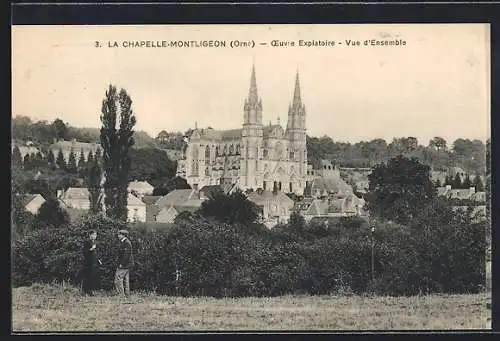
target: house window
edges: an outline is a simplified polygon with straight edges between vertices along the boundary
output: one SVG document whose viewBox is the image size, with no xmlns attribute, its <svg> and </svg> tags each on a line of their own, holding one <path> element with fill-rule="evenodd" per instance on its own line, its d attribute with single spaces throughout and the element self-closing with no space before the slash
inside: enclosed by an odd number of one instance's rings
<svg viewBox="0 0 500 341">
<path fill-rule="evenodd" d="M 278 189 L 280 192 L 282 188 L 282 184 L 280 181 L 278 184 Z"/>
<path fill-rule="evenodd" d="M 263 152 L 263 157 L 266 158 L 268 157 L 268 151 L 266 148 Z"/>
<path fill-rule="evenodd" d="M 293 159 L 294 157 L 294 152 L 292 152 L 294 151 L 290 152 L 290 159 Z"/>
<path fill-rule="evenodd" d="M 198 190 L 198 184 L 193 184 L 193 188 L 194 190 Z"/>
<path fill-rule="evenodd" d="M 134 208 L 133 221 L 136 222 L 138 221 L 138 209 L 136 208 Z"/>
</svg>

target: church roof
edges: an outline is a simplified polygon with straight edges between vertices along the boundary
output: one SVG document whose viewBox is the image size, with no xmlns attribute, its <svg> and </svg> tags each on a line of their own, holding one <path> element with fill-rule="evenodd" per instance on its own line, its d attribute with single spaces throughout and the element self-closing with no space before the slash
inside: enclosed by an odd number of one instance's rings
<svg viewBox="0 0 500 341">
<path fill-rule="evenodd" d="M 206 128 L 202 129 L 197 129 L 193 131 L 191 137 L 195 139 L 207 140 L 220 141 L 234 140 L 241 139 L 242 133 L 242 129 L 220 130 L 216 130 L 212 128 Z"/>
<path fill-rule="evenodd" d="M 275 125 L 271 125 L 265 126 L 263 128 L 263 134 L 264 138 L 272 137 L 279 138 L 283 137 L 284 133 L 283 127 L 282 126 L 278 124 L 273 124 Z"/>
</svg>

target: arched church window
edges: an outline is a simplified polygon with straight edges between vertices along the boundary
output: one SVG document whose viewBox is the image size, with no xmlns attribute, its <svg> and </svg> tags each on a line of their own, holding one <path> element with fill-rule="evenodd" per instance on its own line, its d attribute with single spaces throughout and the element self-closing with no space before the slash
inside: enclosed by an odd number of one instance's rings
<svg viewBox="0 0 500 341">
<path fill-rule="evenodd" d="M 240 153 L 240 146 L 238 145 L 236 145 L 236 154 L 239 155 Z"/>
<path fill-rule="evenodd" d="M 224 146 L 223 155 L 227 155 L 227 145 Z"/>
<path fill-rule="evenodd" d="M 205 151 L 205 159 L 208 160 L 210 159 L 210 148 L 207 144 Z"/>
<path fill-rule="evenodd" d="M 220 156 L 220 153 L 218 145 L 217 147 L 216 145 L 215 152 L 216 157 Z"/>
<path fill-rule="evenodd" d="M 268 157 L 268 150 L 266 149 L 264 149 L 263 153 L 263 157 L 266 158 Z"/>
<path fill-rule="evenodd" d="M 205 170 L 205 175 L 208 176 L 210 175 L 209 167 L 206 167 Z"/>
<path fill-rule="evenodd" d="M 199 155 L 198 148 L 197 146 L 192 146 L 192 159 L 194 160 L 198 160 Z"/>
<path fill-rule="evenodd" d="M 234 151 L 234 149 L 233 145 L 230 145 L 229 150 L 229 155 L 233 155 Z"/>
<path fill-rule="evenodd" d="M 290 159 L 294 159 L 294 153 L 292 150 L 290 153 Z"/>
</svg>

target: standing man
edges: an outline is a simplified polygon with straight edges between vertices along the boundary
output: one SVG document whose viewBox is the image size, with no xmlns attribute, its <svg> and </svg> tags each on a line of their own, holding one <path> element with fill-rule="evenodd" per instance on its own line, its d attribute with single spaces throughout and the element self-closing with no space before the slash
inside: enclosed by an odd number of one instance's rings
<svg viewBox="0 0 500 341">
<path fill-rule="evenodd" d="M 130 240 L 127 238 L 128 234 L 128 230 L 119 230 L 118 233 L 119 242 L 118 267 L 115 274 L 115 287 L 118 293 L 121 297 L 130 298 L 129 273 L 131 268 L 133 267 L 134 263 L 132 251 L 132 246 Z"/>
<path fill-rule="evenodd" d="M 83 247 L 84 262 L 83 269 L 83 281 L 82 285 L 84 293 L 88 295 L 93 296 L 94 294 L 94 290 L 97 290 L 99 285 L 99 268 L 98 264 L 100 261 L 97 256 L 96 244 L 97 232 L 94 230 L 90 230 L 88 234 L 89 238 L 85 240 Z"/>
</svg>

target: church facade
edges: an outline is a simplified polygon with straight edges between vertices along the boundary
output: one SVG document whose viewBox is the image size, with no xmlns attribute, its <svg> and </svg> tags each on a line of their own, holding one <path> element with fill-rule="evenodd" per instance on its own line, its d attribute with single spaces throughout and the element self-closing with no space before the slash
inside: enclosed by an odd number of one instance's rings
<svg viewBox="0 0 500 341">
<path fill-rule="evenodd" d="M 208 185 L 224 185 L 233 184 L 242 190 L 251 189 L 276 190 L 298 194 L 302 195 L 306 185 L 307 169 L 306 126 L 306 110 L 301 98 L 299 76 L 297 72 L 292 102 L 289 104 L 287 125 L 285 130 L 279 123 L 275 124 L 264 125 L 262 121 L 263 107 L 262 101 L 258 94 L 255 67 L 252 68 L 249 93 L 244 102 L 243 111 L 243 123 L 242 128 L 229 130 L 216 130 L 211 128 L 201 129 L 195 128 L 187 138 L 187 145 L 182 160 L 178 161 L 177 175 L 183 177 L 193 189 L 198 189 Z"/>
</svg>

